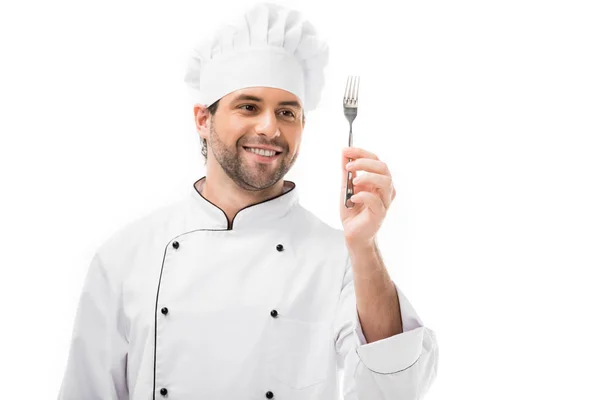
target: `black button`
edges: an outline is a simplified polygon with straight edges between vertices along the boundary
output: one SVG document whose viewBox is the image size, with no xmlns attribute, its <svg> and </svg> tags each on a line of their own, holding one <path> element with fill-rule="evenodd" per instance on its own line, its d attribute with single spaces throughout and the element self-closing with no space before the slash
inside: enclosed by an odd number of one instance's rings
<svg viewBox="0 0 600 400">
<path fill-rule="evenodd" d="M 178 241 L 174 241 L 172 244 L 172 246 L 176 249 L 178 249 L 179 245 Z"/>
<path fill-rule="evenodd" d="M 279 252 L 283 251 L 283 247 L 284 248 L 282 244 L 278 244 L 276 247 L 276 248 Z"/>
<path fill-rule="evenodd" d="M 271 391 L 267 391 L 269 392 L 266 392 L 266 397 L 269 399 L 273 398 L 274 396 L 272 392 Z"/>
<path fill-rule="evenodd" d="M 161 395 L 166 396 L 168 392 L 166 388 L 162 388 L 160 391 Z"/>
<path fill-rule="evenodd" d="M 168 309 L 167 307 L 163 307 L 161 310 L 162 314 L 166 315 L 168 313 Z"/>
<path fill-rule="evenodd" d="M 275 318 L 276 316 L 277 318 L 278 314 L 277 310 L 273 309 L 275 310 L 271 310 L 270 315 Z"/>
</svg>

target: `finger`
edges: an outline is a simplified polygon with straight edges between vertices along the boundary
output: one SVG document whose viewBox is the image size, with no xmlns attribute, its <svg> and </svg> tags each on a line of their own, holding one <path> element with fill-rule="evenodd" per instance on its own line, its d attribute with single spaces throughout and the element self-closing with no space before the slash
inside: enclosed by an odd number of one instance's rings
<svg viewBox="0 0 600 400">
<path fill-rule="evenodd" d="M 365 205 L 372 213 L 378 216 L 384 216 L 386 212 L 386 209 L 380 197 L 372 192 L 366 191 L 362 191 L 355 194 L 350 198 L 352 202 Z"/>
<path fill-rule="evenodd" d="M 345 185 L 349 170 L 345 167 L 348 163 L 348 158 L 344 155 L 343 154 L 341 155 L 342 177 L 343 182 Z M 356 175 L 355 171 L 354 173 L 353 171 L 351 177 L 355 177 Z"/>
<path fill-rule="evenodd" d="M 359 170 L 377 173 L 379 174 L 391 176 L 389 168 L 383 161 L 365 158 L 360 158 L 352 161 L 347 164 L 346 168 L 351 171 L 359 171 Z"/>
<path fill-rule="evenodd" d="M 394 190 L 392 180 L 390 176 L 367 172 L 353 179 L 353 183 L 358 186 L 364 186 L 372 192 L 376 191 L 379 195 L 386 209 L 389 208 L 394 195 Z"/>
<path fill-rule="evenodd" d="M 378 157 L 373 153 L 358 147 L 344 147 L 342 151 L 342 153 L 345 157 L 353 159 L 360 158 L 367 158 L 371 159 L 378 160 Z"/>
</svg>

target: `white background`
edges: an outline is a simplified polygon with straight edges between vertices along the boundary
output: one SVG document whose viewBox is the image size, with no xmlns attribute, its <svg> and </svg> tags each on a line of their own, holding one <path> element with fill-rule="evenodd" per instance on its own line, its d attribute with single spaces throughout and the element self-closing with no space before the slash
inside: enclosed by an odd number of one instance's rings
<svg viewBox="0 0 600 400">
<path fill-rule="evenodd" d="M 374 152 L 390 166 L 398 193 L 379 236 L 384 259 L 393 278 L 413 303 L 426 325 L 437 332 L 440 349 L 439 375 L 426 399 L 600 399 L 598 269 L 600 265 L 600 119 L 600 17 L 596 1 L 444 1 L 398 2 L 370 1 L 306 1 L 284 2 L 301 9 L 331 46 L 330 59 L 321 107 L 309 115 L 299 160 L 287 178 L 297 182 L 302 204 L 333 226 L 339 227 L 340 150 L 347 142 L 347 124 L 340 104 L 347 74 L 361 74 L 361 93 L 354 145 Z M 41 1 L 3 2 L 0 8 L 0 96 L 1 228 L 3 251 L 1 266 L 0 375 L 3 399 L 55 399 L 65 367 L 74 315 L 87 267 L 96 248 L 123 224 L 188 194 L 193 182 L 204 174 L 204 164 L 183 77 L 190 46 L 235 10 L 241 11 L 249 3 L 240 1 Z"/>
</svg>

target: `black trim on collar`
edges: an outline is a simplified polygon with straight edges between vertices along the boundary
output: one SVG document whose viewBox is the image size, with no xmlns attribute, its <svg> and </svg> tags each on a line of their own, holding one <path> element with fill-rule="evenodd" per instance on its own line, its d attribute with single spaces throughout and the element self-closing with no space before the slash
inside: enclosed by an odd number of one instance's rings
<svg viewBox="0 0 600 400">
<path fill-rule="evenodd" d="M 251 204 L 238 210 L 230 222 L 225 212 L 219 207 L 203 196 L 198 190 L 196 186 L 197 183 L 206 178 L 206 176 L 204 176 L 199 179 L 193 183 L 194 190 L 205 200 L 221 211 L 225 217 L 228 223 L 228 226 L 226 230 L 233 230 L 233 222 L 235 221 L 235 217 L 243 210 L 278 198 L 282 196 L 295 189 L 296 185 L 293 181 L 283 181 L 288 182 L 293 186 L 289 190 L 271 198 L 262 201 L 257 203 Z"/>
</svg>

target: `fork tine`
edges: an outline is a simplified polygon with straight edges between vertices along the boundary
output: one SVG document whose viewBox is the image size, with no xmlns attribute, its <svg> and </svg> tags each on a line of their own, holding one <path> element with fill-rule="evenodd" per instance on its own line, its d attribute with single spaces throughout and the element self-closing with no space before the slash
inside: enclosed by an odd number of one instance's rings
<svg viewBox="0 0 600 400">
<path fill-rule="evenodd" d="M 360 76 L 354 76 L 350 75 L 347 79 L 343 102 L 345 107 L 356 108 L 358 100 L 358 95 L 360 80 Z"/>
<path fill-rule="evenodd" d="M 358 94 L 358 77 L 356 76 L 352 76 L 351 79 L 351 88 L 349 96 L 349 100 L 353 105 L 356 103 Z"/>
<path fill-rule="evenodd" d="M 350 96 L 351 82 L 351 76 L 348 76 L 345 90 L 344 97 L 344 102 L 347 102 Z"/>
</svg>

